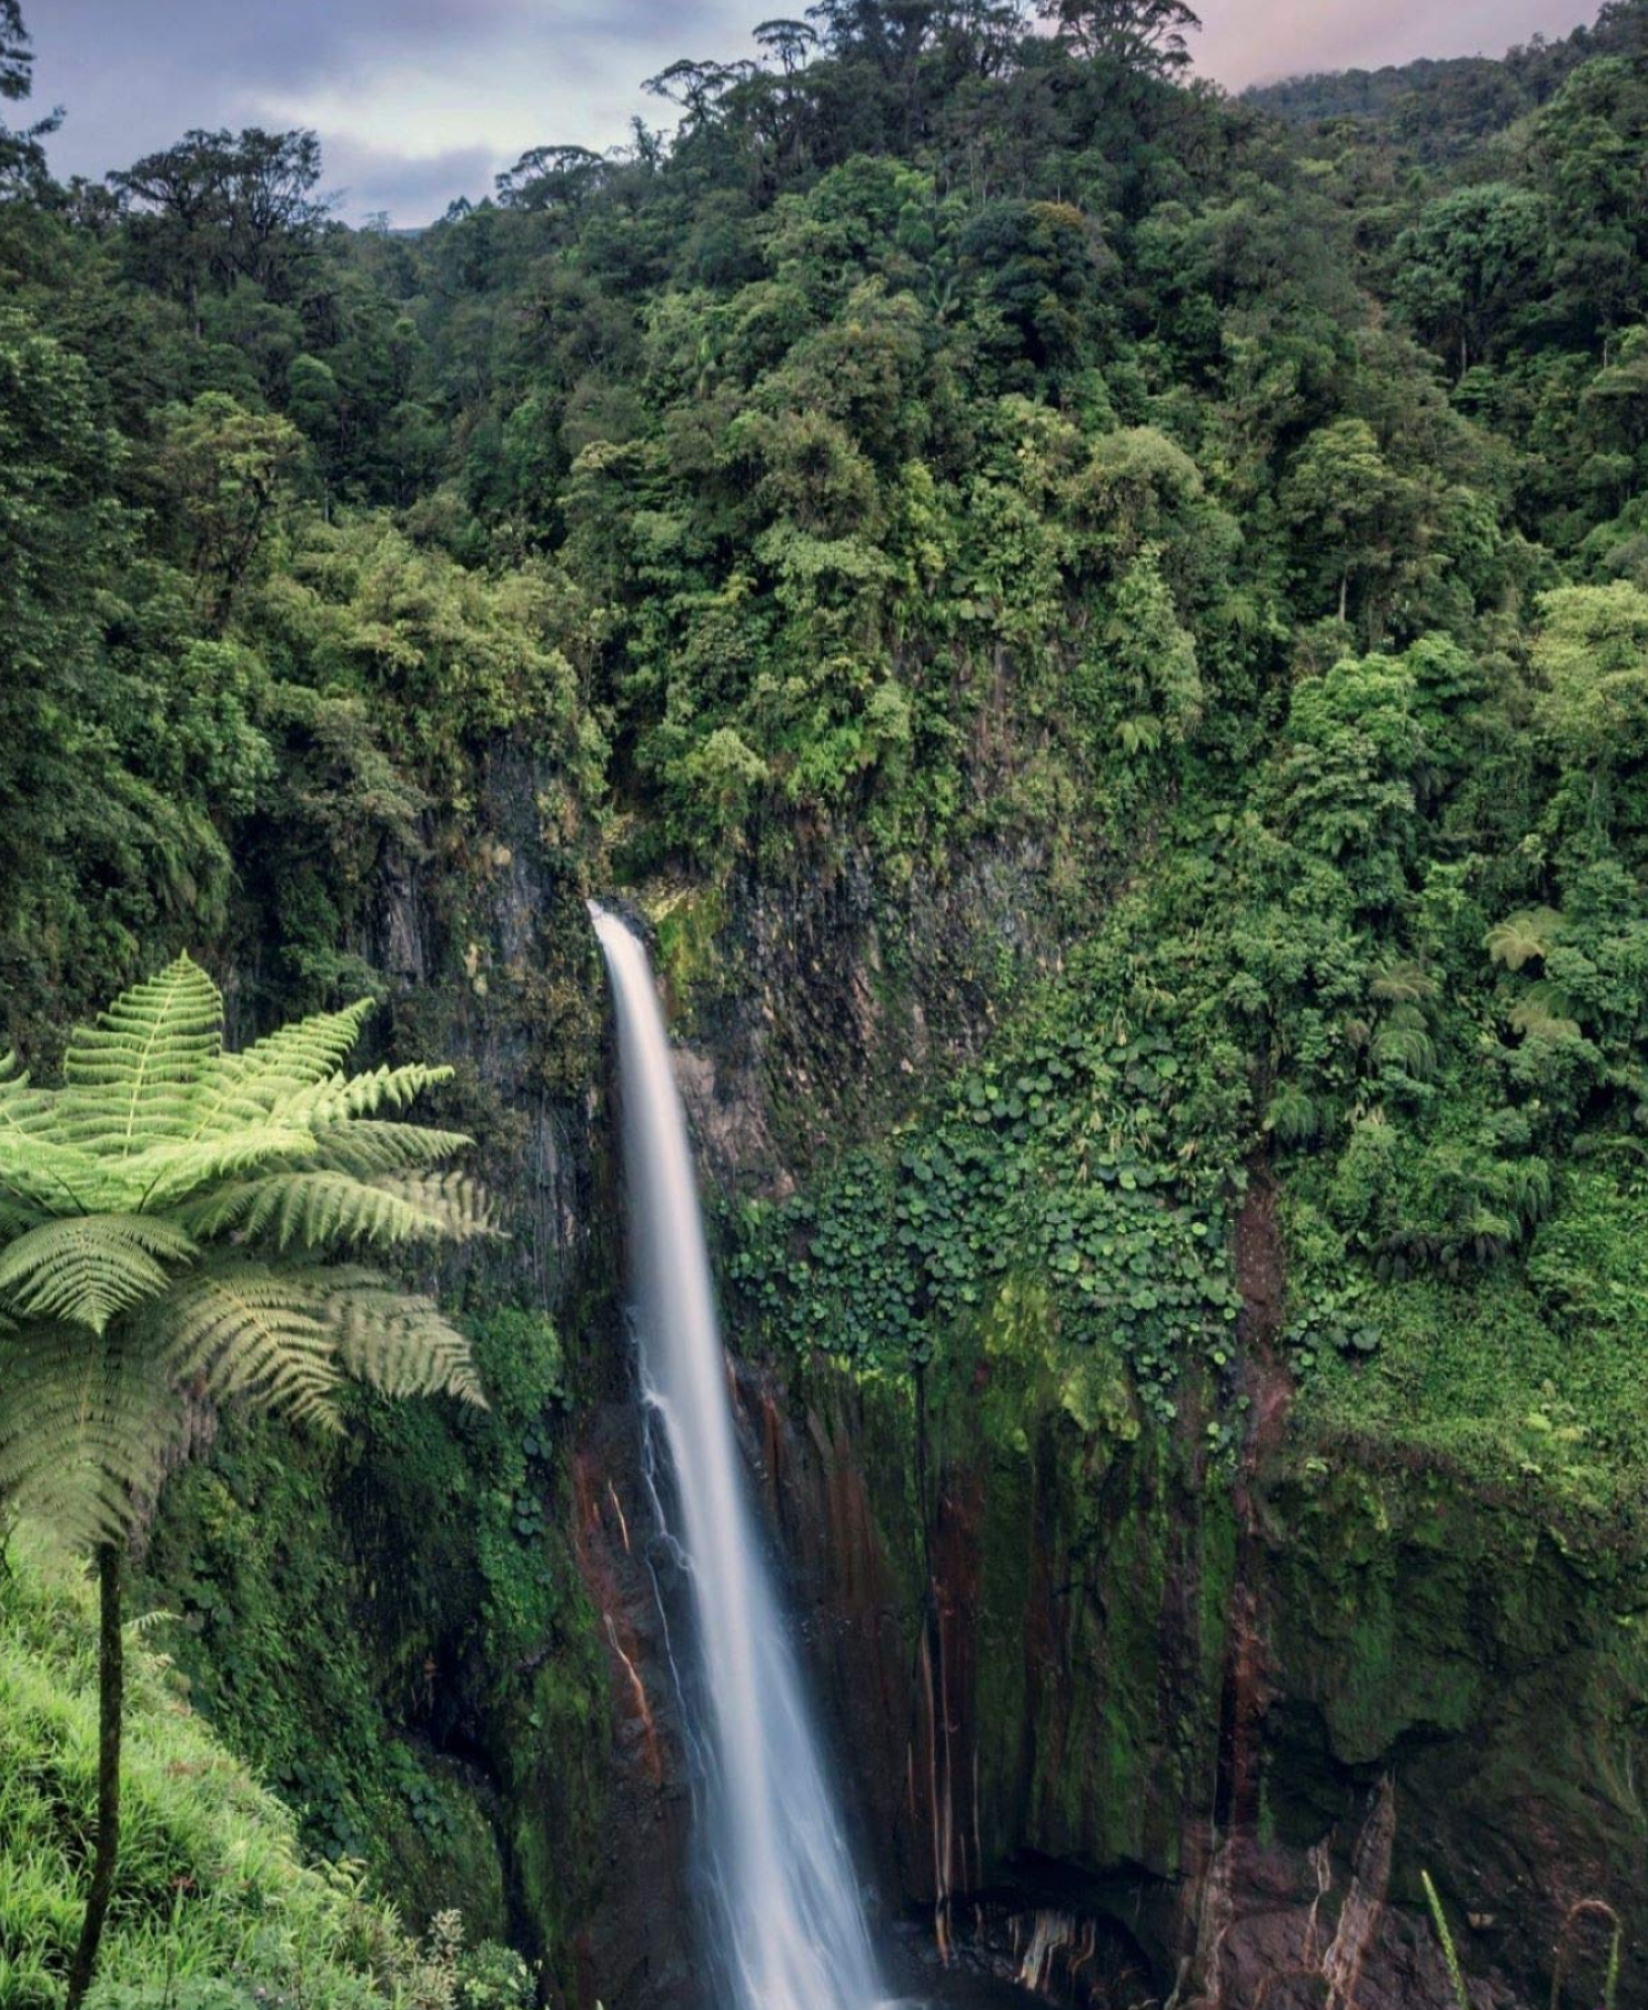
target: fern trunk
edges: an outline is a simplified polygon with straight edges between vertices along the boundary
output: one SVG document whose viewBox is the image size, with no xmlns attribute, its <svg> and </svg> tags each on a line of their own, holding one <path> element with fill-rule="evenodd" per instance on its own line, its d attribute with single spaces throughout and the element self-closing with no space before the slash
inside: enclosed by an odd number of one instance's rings
<svg viewBox="0 0 1648 2010">
<path fill-rule="evenodd" d="M 119 1848 L 121 1751 L 124 1677 L 122 1618 L 122 1553 L 119 1544 L 103 1543 L 97 1551 L 100 1606 L 98 1815 L 94 1862 L 83 1925 L 70 1976 L 66 2010 L 79 2010 L 92 1981 L 115 1880 Z"/>
</svg>

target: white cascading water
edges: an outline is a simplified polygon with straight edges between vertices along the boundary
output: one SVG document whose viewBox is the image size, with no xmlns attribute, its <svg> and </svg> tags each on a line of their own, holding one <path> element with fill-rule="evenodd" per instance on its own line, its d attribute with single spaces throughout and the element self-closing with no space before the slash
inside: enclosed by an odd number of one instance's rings
<svg viewBox="0 0 1648 2010">
<path fill-rule="evenodd" d="M 617 917 L 591 904 L 616 1001 L 632 1283 L 646 1391 L 663 1424 L 679 1506 L 681 1545 L 690 1579 L 704 1697 L 706 1772 L 702 1813 L 729 2010 L 869 2010 L 883 2000 L 853 1869 L 745 1492 L 687 1131 L 649 961 L 641 942 Z"/>
</svg>

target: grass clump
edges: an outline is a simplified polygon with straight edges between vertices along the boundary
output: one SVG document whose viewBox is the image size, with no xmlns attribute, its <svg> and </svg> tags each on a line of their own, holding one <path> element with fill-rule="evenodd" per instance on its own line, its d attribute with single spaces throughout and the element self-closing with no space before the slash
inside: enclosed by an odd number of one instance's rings
<svg viewBox="0 0 1648 2010">
<path fill-rule="evenodd" d="M 154 1626 L 130 1627 L 125 1840 L 100 1978 L 88 2002 L 98 2010 L 258 2010 L 323 2003 L 331 2010 L 455 2010 L 513 2010 L 532 2001 L 530 1978 L 519 1960 L 493 1947 L 464 1952 L 456 1915 L 443 1916 L 421 1943 L 406 1933 L 393 1909 L 369 1895 L 356 1866 L 316 1866 L 301 1852 L 291 1811 L 226 1752 L 191 1708 L 178 1675 L 154 1645 Z M 46 2010 L 60 2002 L 80 1923 L 96 1802 L 97 1728 L 96 1637 L 91 1586 L 80 1570 L 26 1527 L 12 1535 L 0 1581 L 0 2010 Z"/>
</svg>

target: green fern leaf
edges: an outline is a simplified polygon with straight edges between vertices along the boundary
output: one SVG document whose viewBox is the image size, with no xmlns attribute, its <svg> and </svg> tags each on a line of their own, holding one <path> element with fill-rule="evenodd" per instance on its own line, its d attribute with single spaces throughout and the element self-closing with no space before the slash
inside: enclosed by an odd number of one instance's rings
<svg viewBox="0 0 1648 2010">
<path fill-rule="evenodd" d="M 315 1129 L 350 1119 L 370 1117 L 383 1108 L 404 1109 L 426 1089 L 452 1079 L 451 1068 L 411 1064 L 396 1068 L 384 1066 L 365 1074 L 348 1077 L 337 1075 L 276 1102 L 270 1113 L 273 1122 L 302 1122 Z"/>
<path fill-rule="evenodd" d="M 1373 1052 L 1381 1066 L 1393 1067 L 1416 1079 L 1423 1079 L 1434 1073 L 1437 1057 L 1434 1043 L 1423 1026 L 1393 1024 L 1382 1029 L 1374 1041 Z"/>
<path fill-rule="evenodd" d="M 480 1408 L 487 1408 L 468 1340 L 444 1318 L 429 1299 L 400 1291 L 372 1271 L 339 1272 L 332 1289 L 338 1320 L 340 1361 L 348 1373 L 392 1397 L 445 1393 Z"/>
<path fill-rule="evenodd" d="M 372 1001 L 363 1000 L 337 1013 L 319 1014 L 280 1029 L 241 1052 L 222 1055 L 197 1092 L 191 1138 L 198 1141 L 232 1136 L 237 1129 L 262 1125 L 277 1105 L 337 1076 L 340 1065 L 357 1043 Z"/>
<path fill-rule="evenodd" d="M 239 1179 L 277 1167 L 313 1161 L 316 1150 L 315 1138 L 307 1127 L 296 1123 L 281 1125 L 267 1123 L 217 1138 L 192 1143 L 159 1145 L 120 1163 L 127 1185 L 135 1188 L 137 1201 L 144 1212 L 158 1212 L 177 1207 L 190 1195 L 225 1178 Z"/>
<path fill-rule="evenodd" d="M 0 1338 L 0 1385 L 6 1392 L 0 1408 L 0 1494 L 10 1511 L 37 1515 L 73 1542 L 121 1541 L 153 1501 L 185 1435 L 185 1422 L 168 1383 L 128 1333 L 120 1341 L 90 1340 L 84 1330 L 37 1322 Z"/>
<path fill-rule="evenodd" d="M 385 1173 L 433 1167 L 472 1145 L 473 1140 L 464 1134 L 401 1123 L 360 1119 L 319 1127 L 315 1134 L 315 1169 L 351 1173 L 363 1178 Z"/>
<path fill-rule="evenodd" d="M 0 1243 L 6 1242 L 27 1232 L 49 1218 L 46 1211 L 12 1195 L 0 1187 Z"/>
<path fill-rule="evenodd" d="M 438 1169 L 469 1142 L 458 1133 L 381 1121 L 451 1072 L 421 1065 L 342 1074 L 369 1008 L 363 1003 L 286 1028 L 237 1056 L 222 1051 L 222 1000 L 206 974 L 184 957 L 72 1038 L 63 1090 L 36 1090 L 10 1056 L 0 1063 L 0 1506 L 41 1512 L 74 1540 L 117 1540 L 141 1517 L 208 1406 L 238 1399 L 335 1426 L 334 1395 L 344 1375 L 358 1375 L 395 1394 L 440 1390 L 482 1402 L 468 1343 L 427 1298 L 398 1289 L 375 1271 L 316 1261 L 327 1245 L 384 1245 L 495 1232 L 485 1199 L 468 1177 Z"/>
<path fill-rule="evenodd" d="M 1285 1143 L 1303 1144 L 1315 1137 L 1320 1129 L 1320 1118 L 1314 1102 L 1304 1091 L 1292 1084 L 1279 1089 L 1271 1102 L 1265 1121 L 1265 1128 Z"/>
<path fill-rule="evenodd" d="M 211 1237 L 234 1229 L 249 1240 L 268 1239 L 283 1251 L 295 1245 L 310 1250 L 355 1243 L 385 1246 L 426 1238 L 458 1238 L 493 1232 L 486 1205 L 473 1180 L 458 1174 L 425 1177 L 387 1176 L 365 1182 L 349 1173 L 299 1170 L 223 1188 L 179 1212 L 178 1219 L 194 1233 Z"/>
<path fill-rule="evenodd" d="M 165 1222 L 132 1215 L 101 1214 L 52 1221 L 23 1233 L 0 1253 L 0 1297 L 14 1317 L 72 1323 L 101 1336 L 115 1316 L 164 1291 L 170 1280 L 165 1265 L 186 1262 L 198 1255 L 197 1245 L 181 1229 Z"/>
<path fill-rule="evenodd" d="M 52 1121 L 54 1100 L 50 1093 L 33 1087 L 30 1076 L 22 1071 L 15 1052 L 9 1052 L 0 1059 L 0 1132 L 26 1137 L 37 1135 Z"/>
<path fill-rule="evenodd" d="M 23 1205 L 57 1215 L 91 1213 L 107 1207 L 125 1211 L 132 1199 L 127 1185 L 108 1164 L 89 1151 L 45 1137 L 25 1137 L 0 1129 L 0 1186 Z"/>
<path fill-rule="evenodd" d="M 339 1382 L 336 1323 L 328 1313 L 326 1288 L 321 1274 L 295 1266 L 287 1270 L 255 1263 L 223 1262 L 189 1276 L 149 1310 L 146 1323 L 155 1335 L 156 1350 L 171 1381 L 220 1403 L 242 1396 L 253 1397 L 263 1406 L 332 1428 L 337 1424 L 333 1400 Z"/>
<path fill-rule="evenodd" d="M 1437 988 L 1435 981 L 1414 961 L 1399 961 L 1383 966 L 1372 974 L 1370 985 L 1371 994 L 1377 1001 L 1414 1005 L 1433 996 Z"/>
<path fill-rule="evenodd" d="M 58 1095 L 59 1137 L 97 1153 L 132 1154 L 153 1142 L 188 1138 L 198 1081 L 217 1062 L 222 1046 L 222 999 L 214 983 L 188 956 L 182 956 L 154 979 L 123 994 L 101 1016 L 95 1027 L 79 1029 L 72 1037 L 65 1061 L 66 1088 Z"/>
<path fill-rule="evenodd" d="M 1489 930 L 1484 942 L 1492 960 L 1514 972 L 1520 971 L 1529 961 L 1543 960 L 1560 935 L 1564 926 L 1564 917 L 1559 911 L 1545 907 L 1520 912 Z"/>
<path fill-rule="evenodd" d="M 1582 1038 L 1580 1023 L 1573 1016 L 1571 1000 L 1560 987 L 1544 980 L 1533 983 L 1509 1012 L 1508 1021 L 1515 1031 L 1530 1039 L 1575 1040 Z"/>
</svg>

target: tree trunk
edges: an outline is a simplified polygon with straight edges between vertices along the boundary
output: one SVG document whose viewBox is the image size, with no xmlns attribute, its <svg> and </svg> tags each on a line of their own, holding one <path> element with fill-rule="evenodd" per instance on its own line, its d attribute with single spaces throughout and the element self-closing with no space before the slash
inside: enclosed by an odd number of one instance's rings
<svg viewBox="0 0 1648 2010">
<path fill-rule="evenodd" d="M 78 2010 L 91 1984 L 114 1885 L 119 1847 L 122 1716 L 123 1707 L 122 1552 L 116 1543 L 101 1544 L 97 1556 L 100 1600 L 98 1817 L 94 1863 L 82 1929 L 69 1980 L 67 2010 Z"/>
</svg>

